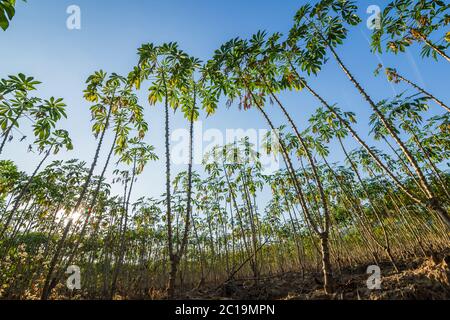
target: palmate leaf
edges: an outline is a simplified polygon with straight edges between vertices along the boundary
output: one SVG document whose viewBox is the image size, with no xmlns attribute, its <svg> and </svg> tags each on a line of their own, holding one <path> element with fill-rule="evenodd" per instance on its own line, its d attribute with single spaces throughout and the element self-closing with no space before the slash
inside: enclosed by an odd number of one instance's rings
<svg viewBox="0 0 450 320">
<path fill-rule="evenodd" d="M 5 31 L 9 26 L 9 22 L 5 14 L 3 7 L 0 7 L 0 28 L 1 28 Z"/>
<path fill-rule="evenodd" d="M 15 15 L 15 10 L 16 0 L 0 0 L 0 28 L 4 30 L 5 31 L 9 28 L 10 22 L 13 18 Z M 26 2 L 26 0 L 22 1 Z"/>
<path fill-rule="evenodd" d="M 9 22 L 13 17 L 15 13 L 14 5 L 10 2 L 12 1 L 1 0 L 0 5 L 0 27 L 5 31 L 9 26 Z"/>
</svg>

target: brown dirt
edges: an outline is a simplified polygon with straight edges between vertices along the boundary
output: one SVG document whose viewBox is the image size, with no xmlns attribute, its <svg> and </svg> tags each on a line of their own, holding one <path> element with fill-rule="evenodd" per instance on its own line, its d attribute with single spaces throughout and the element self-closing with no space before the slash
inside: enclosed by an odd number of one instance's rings
<svg viewBox="0 0 450 320">
<path fill-rule="evenodd" d="M 322 288 L 321 273 L 308 273 L 302 278 L 301 274 L 294 272 L 262 279 L 257 282 L 253 280 L 234 280 L 218 287 L 208 286 L 190 292 L 181 296 L 182 299 L 199 299 L 222 300 L 234 299 L 253 300 L 320 300 L 324 299 L 345 300 L 445 300 L 450 299 L 450 255 L 447 253 L 424 259 L 411 259 L 410 261 L 398 263 L 400 272 L 395 272 L 389 263 L 380 265 L 382 278 L 381 289 L 377 290 L 368 290 L 366 282 L 370 275 L 366 273 L 367 266 L 343 270 L 341 274 L 335 274 L 335 293 L 331 295 L 326 295 Z"/>
</svg>

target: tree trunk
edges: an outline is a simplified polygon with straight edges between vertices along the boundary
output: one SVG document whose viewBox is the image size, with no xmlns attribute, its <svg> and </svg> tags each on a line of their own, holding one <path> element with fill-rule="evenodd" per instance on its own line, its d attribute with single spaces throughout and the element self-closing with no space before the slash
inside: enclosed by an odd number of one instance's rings
<svg viewBox="0 0 450 320">
<path fill-rule="evenodd" d="M 24 197 L 28 190 L 33 180 L 38 173 L 38 172 L 51 153 L 52 147 L 50 147 L 46 152 L 43 158 L 38 165 L 32 174 L 29 178 L 25 186 L 24 186 L 19 194 L 15 200 L 13 208 L 12 208 L 10 213 L 8 216 L 7 220 L 0 233 L 0 240 L 4 235 L 7 230 L 10 223 L 12 219 L 19 207 L 21 203 L 22 198 Z"/>
<path fill-rule="evenodd" d="M 324 288 L 327 295 L 333 291 L 331 265 L 329 257 L 328 236 L 329 235 L 330 223 L 329 212 L 324 212 L 324 227 L 322 231 L 319 231 L 317 225 L 310 214 L 303 194 L 290 158 L 288 153 L 281 138 L 278 136 L 278 138 L 282 152 L 289 168 L 287 170 L 291 172 L 295 188 L 306 217 L 309 221 L 317 235 L 319 235 L 322 242 L 323 269 L 324 275 Z M 259 110 L 261 112 L 273 131 L 275 132 L 275 128 L 272 122 L 266 113 L 257 101 L 252 91 L 247 87 L 248 90 Z"/>
<path fill-rule="evenodd" d="M 130 185 L 127 196 L 125 193 L 125 202 L 124 211 L 125 217 L 123 225 L 123 229 L 121 238 L 121 242 L 119 252 L 119 257 L 113 275 L 110 295 L 110 299 L 113 299 L 116 291 L 117 285 L 117 279 L 122 267 L 125 251 L 125 239 L 127 230 L 128 218 L 129 204 L 136 175 L 136 157 L 134 160 L 132 177 Z"/>
<path fill-rule="evenodd" d="M 166 87 L 165 110 L 165 143 L 166 165 L 166 211 L 168 234 L 168 244 L 169 258 L 171 266 L 171 271 L 169 275 L 169 279 L 167 289 L 167 294 L 169 299 L 174 298 L 177 267 L 177 256 L 175 252 L 173 247 L 172 226 L 171 196 L 171 186 L 170 163 L 170 152 L 169 129 L 169 104 L 167 94 L 167 89 Z"/>
<path fill-rule="evenodd" d="M 417 38 L 422 41 L 431 48 L 438 54 L 449 62 L 450 62 L 450 56 L 449 56 L 443 51 L 435 45 L 425 36 L 416 30 L 414 29 L 410 29 L 410 33 L 411 33 L 413 37 Z"/>
<path fill-rule="evenodd" d="M 433 198 L 425 201 L 418 198 L 411 193 L 402 183 L 396 175 L 392 173 L 380 159 L 373 151 L 359 136 L 347 122 L 318 94 L 301 78 L 294 66 L 290 63 L 292 69 L 297 77 L 313 96 L 314 96 L 331 112 L 336 116 L 341 123 L 350 133 L 355 139 L 368 153 L 373 159 L 394 182 L 397 187 L 403 192 L 412 200 L 417 203 L 433 211 L 435 211 L 445 225 L 450 229 L 450 216 L 447 211 L 443 208 L 437 200 Z"/>
<path fill-rule="evenodd" d="M 443 108 L 448 112 L 450 112 L 450 107 L 449 107 L 440 100 L 430 93 L 424 89 L 420 87 L 416 84 L 399 74 L 395 71 L 393 74 L 395 78 L 397 78 L 406 83 L 410 85 L 422 93 L 430 98 L 437 104 Z"/>
<path fill-rule="evenodd" d="M 109 107 L 104 129 L 102 131 L 100 139 L 98 143 L 95 155 L 85 183 L 84 184 L 77 202 L 74 208 L 71 212 L 77 212 L 79 209 L 85 197 L 91 180 L 93 175 L 94 170 L 97 164 L 100 152 L 104 138 L 106 132 L 108 128 L 112 112 L 112 106 Z M 43 300 L 47 300 L 53 288 L 57 281 L 57 276 L 53 281 L 53 285 L 49 283 L 52 278 L 52 274 L 55 268 L 57 263 L 65 241 L 73 221 L 71 217 L 65 229 L 62 237 L 58 245 L 58 249 L 55 254 L 51 262 L 44 286 L 44 289 L 41 298 Z M 65 270 L 61 270 L 61 273 L 66 271 Z"/>
<path fill-rule="evenodd" d="M 322 268 L 324 283 L 324 289 L 326 294 L 332 294 L 334 289 L 333 278 L 331 270 L 330 254 L 329 250 L 328 235 L 324 234 L 320 237 L 321 241 L 322 261 Z"/>
<path fill-rule="evenodd" d="M 371 98 L 353 76 L 337 54 L 333 47 L 329 45 L 330 50 L 341 68 L 347 76 L 371 107 L 389 133 L 399 146 L 406 158 L 414 169 L 419 179 L 420 184 L 427 197 L 428 206 L 437 212 L 443 221 L 448 227 L 450 230 L 450 217 L 447 211 L 442 206 L 438 199 L 435 196 L 423 172 L 419 166 L 417 161 L 400 138 L 391 124 L 385 117 Z"/>
<path fill-rule="evenodd" d="M 13 128 L 15 123 L 17 123 L 18 119 L 19 119 L 23 112 L 21 111 L 14 120 L 8 128 L 6 132 L 4 134 L 4 138 L 0 147 L 0 154 L 2 154 L 2 152 L 10 134 L 12 129 Z"/>
<path fill-rule="evenodd" d="M 182 258 L 185 251 L 186 246 L 187 246 L 190 228 L 190 221 L 192 209 L 192 188 L 193 154 L 193 147 L 194 125 L 194 110 L 192 110 L 191 113 L 189 127 L 189 152 L 188 175 L 188 182 L 187 199 L 186 212 L 185 223 L 185 227 L 182 242 L 178 253 L 177 254 L 180 262 Z M 194 86 L 194 99 L 193 106 L 195 109 L 196 101 L 196 90 Z"/>
</svg>

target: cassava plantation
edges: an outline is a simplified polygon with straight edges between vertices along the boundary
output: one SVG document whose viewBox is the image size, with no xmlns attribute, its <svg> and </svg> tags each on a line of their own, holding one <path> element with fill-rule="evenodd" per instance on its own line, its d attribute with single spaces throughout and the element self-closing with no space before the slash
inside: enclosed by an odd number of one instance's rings
<svg viewBox="0 0 450 320">
<path fill-rule="evenodd" d="M 141 30 L 140 45 L 116 49 L 133 54 L 134 61 L 126 60 L 127 72 L 104 69 L 104 60 L 90 61 L 86 77 L 64 84 L 64 92 L 40 79 L 50 77 L 34 62 L 0 57 L 0 299 L 40 300 L 281 299 L 450 299 L 450 90 L 450 3 L 438 0 L 396 0 L 380 2 L 380 12 L 367 19 L 364 1 L 337 0 L 297 1 L 294 10 L 275 31 L 257 31 L 262 27 L 252 20 L 253 33 L 237 36 L 224 30 L 225 39 L 205 56 L 197 57 L 182 46 L 181 39 L 153 42 L 150 30 Z M 265 129 L 259 149 L 250 135 L 215 145 L 198 159 L 198 124 L 219 123 L 233 129 L 242 116 L 250 119 L 249 128 Z M 0 0 L 0 50 L 15 51 L 12 40 L 20 34 L 14 29 L 25 22 L 19 18 L 37 8 L 33 1 Z M 186 155 L 181 171 L 174 161 L 178 156 L 172 133 L 181 127 L 186 133 Z M 75 82 L 84 83 L 77 100 L 63 98 Z M 91 20 L 82 21 L 81 30 L 66 31 L 77 42 L 75 32 L 89 32 Z M 266 170 L 267 159 L 278 159 L 276 170 Z M 334 92 L 324 87 L 332 73 Z M 364 34 L 369 34 L 357 47 L 352 44 Z M 420 71 L 429 67 L 434 71 L 422 77 Z M 368 73 L 357 67 L 365 63 L 372 71 Z M 86 19 L 96 19 L 86 8 Z M 61 65 L 57 71 L 70 77 Z M 23 35 L 23 41 L 33 37 L 32 33 Z M 119 7 L 119 2 L 111 1 L 110 7 Z M 51 58 L 56 65 L 58 54 Z"/>
</svg>

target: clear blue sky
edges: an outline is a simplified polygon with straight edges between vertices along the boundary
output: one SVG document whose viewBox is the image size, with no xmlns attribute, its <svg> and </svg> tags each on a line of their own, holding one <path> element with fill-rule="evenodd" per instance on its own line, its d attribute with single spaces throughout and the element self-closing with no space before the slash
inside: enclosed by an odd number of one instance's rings
<svg viewBox="0 0 450 320">
<path fill-rule="evenodd" d="M 206 61 L 223 42 L 235 37 L 247 37 L 258 30 L 288 32 L 296 9 L 307 1 L 243 0 L 167 0 L 163 1 L 145 0 L 114 1 L 110 0 L 29 0 L 27 4 L 18 2 L 17 14 L 8 32 L 0 32 L 0 78 L 21 72 L 34 77 L 43 82 L 39 89 L 39 95 L 45 97 L 54 96 L 63 97 L 69 107 L 69 118 L 60 125 L 69 130 L 75 143 L 75 150 L 56 157 L 60 159 L 78 158 L 89 162 L 93 155 L 96 142 L 91 133 L 89 105 L 82 97 L 84 82 L 88 75 L 97 70 L 127 74 L 137 62 L 136 49 L 145 42 L 159 43 L 177 41 L 181 48 L 190 54 Z M 388 66 L 395 66 L 406 76 L 427 88 L 445 101 L 449 101 L 448 76 L 450 69 L 448 63 L 420 59 L 416 48 L 400 56 L 386 55 L 378 57 L 370 53 L 368 42 L 370 32 L 364 22 L 358 27 L 353 29 L 345 45 L 338 50 L 347 64 L 376 100 L 390 97 L 406 88 L 401 86 L 392 87 L 383 77 L 373 78 L 373 71 L 381 60 Z M 358 117 L 358 130 L 366 137 L 368 129 L 369 108 L 331 60 L 318 79 L 312 80 L 314 85 L 330 102 L 337 102 L 342 109 L 356 112 Z M 240 111 L 235 107 L 228 110 L 223 105 L 213 118 L 204 119 L 204 128 L 267 128 L 266 124 L 254 110 Z M 162 160 L 148 166 L 137 186 L 135 196 L 157 196 L 163 192 L 164 180 L 163 172 L 164 167 Z M 300 127 L 304 127 L 309 116 L 319 104 L 306 93 L 284 94 L 282 98 Z M 154 145 L 163 160 L 163 117 L 162 108 L 147 107 L 144 90 L 140 93 L 142 104 L 146 106 L 150 132 L 146 140 Z M 4 155 L 16 161 L 22 170 L 30 171 L 38 163 L 38 158 L 26 152 L 28 142 L 9 144 Z M 70 31 L 66 27 L 66 8 L 73 3 L 81 8 L 82 29 Z M 179 114 L 173 118 L 172 129 L 186 127 L 186 123 Z M 336 147 L 332 146 L 331 161 L 338 161 L 343 157 Z M 365 1 L 360 1 L 360 14 L 364 20 L 368 17 Z M 30 123 L 23 121 L 20 130 L 29 134 Z M 275 109 L 273 113 L 278 125 L 285 122 Z M 433 106 L 429 116 L 441 112 L 438 107 Z M 387 1 L 373 0 L 370 4 L 384 5 Z M 175 167 L 175 172 L 186 167 Z"/>
</svg>

